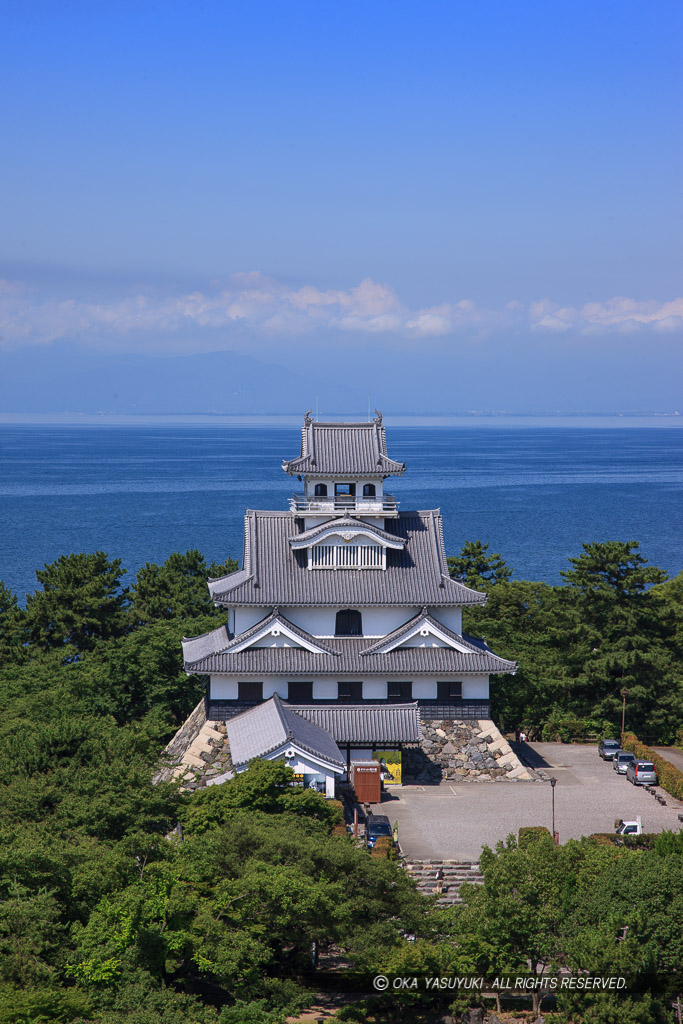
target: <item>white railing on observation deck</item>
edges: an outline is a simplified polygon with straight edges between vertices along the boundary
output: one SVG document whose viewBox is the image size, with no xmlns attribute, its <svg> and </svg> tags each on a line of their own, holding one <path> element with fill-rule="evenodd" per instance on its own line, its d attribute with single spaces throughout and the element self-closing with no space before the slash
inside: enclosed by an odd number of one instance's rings
<svg viewBox="0 0 683 1024">
<path fill-rule="evenodd" d="M 398 515 L 398 503 L 392 494 L 375 497 L 364 497 L 344 495 L 340 496 L 315 497 L 302 494 L 293 494 L 290 500 L 290 509 L 294 514 L 325 515 L 335 515 L 354 514 L 375 515 L 387 517 L 394 517 Z"/>
</svg>

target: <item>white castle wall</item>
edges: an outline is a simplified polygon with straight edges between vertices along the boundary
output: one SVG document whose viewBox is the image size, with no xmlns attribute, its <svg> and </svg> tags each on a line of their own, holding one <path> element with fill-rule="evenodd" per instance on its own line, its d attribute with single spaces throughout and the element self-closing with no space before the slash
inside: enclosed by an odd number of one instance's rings
<svg viewBox="0 0 683 1024">
<path fill-rule="evenodd" d="M 416 616 L 421 609 L 417 607 L 360 607 L 363 624 L 363 632 L 365 636 L 382 637 L 392 632 Z M 296 608 L 282 607 L 284 617 L 316 637 L 334 637 L 337 610 L 343 610 L 339 607 Z M 230 610 L 228 624 L 230 632 L 239 635 L 267 616 L 273 610 L 271 606 L 264 608 L 239 608 Z M 460 634 L 462 627 L 462 614 L 460 608 L 441 608 L 428 609 L 434 618 L 454 632 Z"/>
<path fill-rule="evenodd" d="M 489 680 L 487 676 L 459 675 L 450 677 L 451 680 L 462 682 L 462 695 L 464 699 L 489 699 Z M 215 700 L 238 700 L 238 679 L 212 674 L 210 682 L 210 699 Z M 437 681 L 449 681 L 448 677 L 423 678 L 413 680 L 413 699 L 436 699 L 438 694 Z M 337 679 L 314 677 L 306 680 L 313 682 L 313 700 L 337 700 Z M 388 680 L 374 678 L 355 680 L 363 682 L 363 699 L 387 699 Z M 281 677 L 263 677 L 263 698 L 268 699 L 276 693 L 285 700 L 288 695 L 288 679 Z"/>
</svg>

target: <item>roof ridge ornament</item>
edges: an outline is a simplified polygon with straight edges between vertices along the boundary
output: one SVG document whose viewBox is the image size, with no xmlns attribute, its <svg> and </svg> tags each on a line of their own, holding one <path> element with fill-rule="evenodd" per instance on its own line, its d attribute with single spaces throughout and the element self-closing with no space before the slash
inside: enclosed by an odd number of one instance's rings
<svg viewBox="0 0 683 1024">
<path fill-rule="evenodd" d="M 375 412 L 376 417 L 378 425 L 382 427 L 383 417 L 383 416 L 381 412 L 375 408 L 374 412 Z"/>
<path fill-rule="evenodd" d="M 304 422 L 305 426 L 309 426 L 313 422 L 311 417 L 312 409 L 310 409 L 305 412 L 304 417 Z"/>
</svg>

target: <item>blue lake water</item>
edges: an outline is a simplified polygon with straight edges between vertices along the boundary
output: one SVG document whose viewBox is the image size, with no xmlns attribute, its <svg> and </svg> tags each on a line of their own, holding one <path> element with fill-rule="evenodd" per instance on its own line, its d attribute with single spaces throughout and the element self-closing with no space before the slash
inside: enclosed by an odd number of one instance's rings
<svg viewBox="0 0 683 1024">
<path fill-rule="evenodd" d="M 209 561 L 241 556 L 244 508 L 286 508 L 289 495 L 300 486 L 281 471 L 281 460 L 299 454 L 300 430 L 286 427 L 160 426 L 82 426 L 66 427 L 1 425 L 0 438 L 0 578 L 21 596 L 36 588 L 35 569 L 67 552 L 100 550 L 122 558 L 131 578 L 145 561 L 163 561 L 172 551 L 198 547 Z M 637 428 L 617 429 L 481 427 L 396 427 L 388 429 L 389 454 L 407 463 L 406 475 L 386 482 L 404 508 L 442 508 L 447 551 L 456 554 L 466 540 L 480 539 L 502 554 L 517 577 L 557 583 L 569 557 L 580 554 L 582 541 L 637 540 L 649 561 L 673 574 L 683 570 L 683 430 Z"/>
</svg>

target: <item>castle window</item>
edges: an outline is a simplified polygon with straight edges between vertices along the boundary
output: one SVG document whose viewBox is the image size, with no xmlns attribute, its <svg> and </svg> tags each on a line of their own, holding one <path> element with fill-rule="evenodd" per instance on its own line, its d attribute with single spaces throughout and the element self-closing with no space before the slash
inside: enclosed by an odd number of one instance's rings
<svg viewBox="0 0 683 1024">
<path fill-rule="evenodd" d="M 302 681 L 290 681 L 288 684 L 288 701 L 297 704 L 304 704 L 311 703 L 313 699 L 313 683 Z"/>
<path fill-rule="evenodd" d="M 263 682 L 238 682 L 238 700 L 249 702 L 258 702 L 263 700 Z"/>
<path fill-rule="evenodd" d="M 384 549 L 376 544 L 349 544 L 340 545 L 317 544 L 310 549 L 310 568 L 384 568 Z"/>
<path fill-rule="evenodd" d="M 316 497 L 327 497 L 327 484 L 316 484 L 315 487 L 314 493 Z"/>
<path fill-rule="evenodd" d="M 437 682 L 437 699 L 440 701 L 445 701 L 460 700 L 462 697 L 462 682 Z"/>
<path fill-rule="evenodd" d="M 404 702 L 408 702 L 412 700 L 412 682 L 396 681 L 389 681 L 387 696 L 390 701 Z"/>
<path fill-rule="evenodd" d="M 363 487 L 363 497 L 376 497 L 376 489 L 374 484 L 365 484 Z"/>
<path fill-rule="evenodd" d="M 362 682 L 356 682 L 344 681 L 338 683 L 338 697 L 339 701 L 362 701 Z"/>
<path fill-rule="evenodd" d="M 339 611 L 336 616 L 335 636 L 362 636 L 362 620 L 361 613 L 356 610 L 347 609 Z"/>
</svg>

